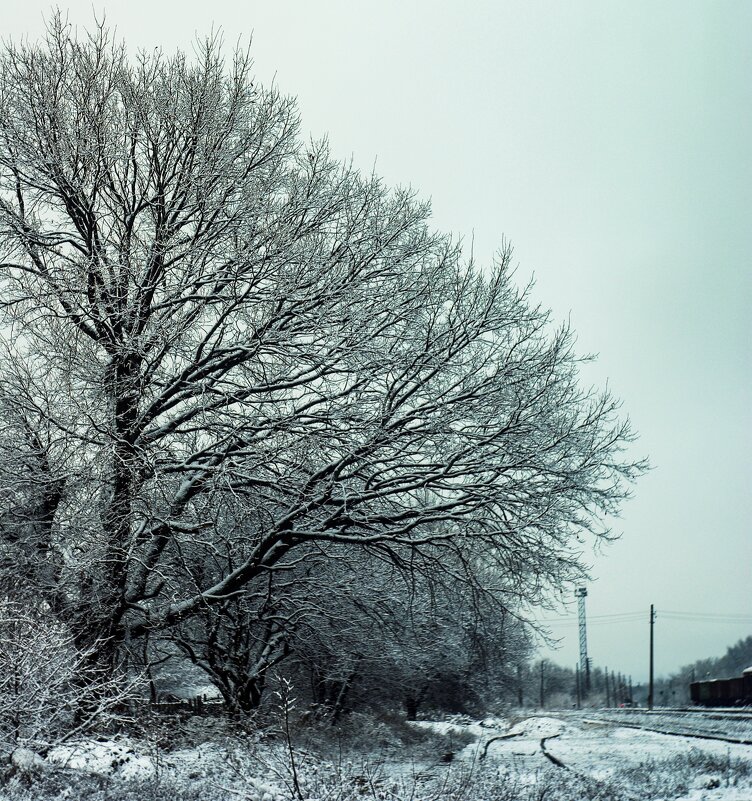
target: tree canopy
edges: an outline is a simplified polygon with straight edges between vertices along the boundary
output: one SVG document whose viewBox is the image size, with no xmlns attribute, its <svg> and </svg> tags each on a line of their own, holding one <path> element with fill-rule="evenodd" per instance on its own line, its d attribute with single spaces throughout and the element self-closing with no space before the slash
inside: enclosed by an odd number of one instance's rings
<svg viewBox="0 0 752 801">
<path fill-rule="evenodd" d="M 405 574 L 445 576 L 480 586 L 489 575 L 498 601 L 511 609 L 581 575 L 584 539 L 608 537 L 607 517 L 616 513 L 642 467 L 624 452 L 633 435 L 614 397 L 581 385 L 571 330 L 553 326 L 550 318 L 513 279 L 510 247 L 503 243 L 495 263 L 478 269 L 450 236 L 431 230 L 428 207 L 409 189 L 390 190 L 378 179 L 332 157 L 325 141 L 303 142 L 295 101 L 252 82 L 250 55 L 240 50 L 226 61 L 216 40 L 207 40 L 192 58 L 155 52 L 131 57 L 103 26 L 82 37 L 56 16 L 41 44 L 6 44 L 0 58 L 0 386 L 3 561 L 14 566 L 11 592 L 40 596 L 89 648 L 96 641 L 110 661 L 146 632 L 163 632 L 300 574 L 308 585 L 331 574 L 326 561 L 345 558 L 364 571 L 375 559 Z"/>
</svg>

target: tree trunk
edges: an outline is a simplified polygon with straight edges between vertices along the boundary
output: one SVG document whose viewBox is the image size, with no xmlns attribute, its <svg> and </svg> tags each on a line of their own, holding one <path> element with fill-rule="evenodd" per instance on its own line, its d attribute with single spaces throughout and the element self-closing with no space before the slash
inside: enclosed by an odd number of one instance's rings
<svg viewBox="0 0 752 801">
<path fill-rule="evenodd" d="M 408 721 L 416 721 L 418 712 L 419 702 L 416 696 L 412 695 L 404 698 L 404 704 Z"/>
</svg>

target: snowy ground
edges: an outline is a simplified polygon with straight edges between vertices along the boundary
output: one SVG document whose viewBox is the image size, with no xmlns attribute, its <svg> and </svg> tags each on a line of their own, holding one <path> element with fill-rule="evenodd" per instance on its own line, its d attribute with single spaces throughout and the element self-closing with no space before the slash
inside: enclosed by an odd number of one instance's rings
<svg viewBox="0 0 752 801">
<path fill-rule="evenodd" d="M 157 744 L 123 738 L 67 744 L 52 750 L 47 759 L 57 767 L 54 780 L 37 765 L 30 768 L 37 777 L 0 790 L 0 801 L 57 801 L 65 799 L 100 801 L 224 801 L 235 797 L 247 801 L 287 801 L 301 798 L 310 801 L 404 801 L 528 801 L 544 798 L 548 801 L 752 801 L 752 746 L 658 734 L 605 722 L 593 723 L 587 713 L 566 712 L 505 719 L 433 721 L 416 722 L 413 727 L 430 738 L 418 756 L 408 748 L 393 750 L 387 758 L 376 748 L 377 729 L 358 754 L 332 759 L 300 746 L 294 749 L 295 771 L 291 767 L 286 743 L 252 736 L 245 738 L 209 737 L 197 745 L 165 749 Z M 190 724 L 200 730 L 200 718 Z"/>
<path fill-rule="evenodd" d="M 719 741 L 669 735 L 620 726 L 614 723 L 594 723 L 589 713 L 564 713 L 554 717 L 545 715 L 533 716 L 512 725 L 499 725 L 494 733 L 473 724 L 468 729 L 481 735 L 477 743 L 466 746 L 457 756 L 458 760 L 493 763 L 523 777 L 532 775 L 552 762 L 545 751 L 560 764 L 559 769 L 623 791 L 629 797 L 644 799 L 675 798 L 690 801 L 752 801 L 752 746 Z M 686 714 L 672 722 L 690 729 Z M 730 722 L 730 734 L 735 737 L 739 732 L 738 723 Z M 671 728 L 672 720 L 663 718 L 662 725 Z M 655 791 L 654 795 L 644 795 L 646 789 Z M 443 730 L 447 724 L 438 724 L 438 730 Z"/>
<path fill-rule="evenodd" d="M 675 769 L 675 776 L 686 783 L 691 791 L 684 797 L 691 798 L 752 800 L 752 783 L 748 774 L 741 788 L 731 786 L 730 764 L 752 763 L 752 747 L 708 740 L 661 734 L 629 728 L 588 724 L 582 719 L 569 722 L 551 721 L 550 733 L 559 735 L 546 743 L 546 749 L 569 769 L 599 780 L 609 780 L 618 785 L 629 786 L 640 774 L 655 771 L 658 763 L 670 762 Z M 503 743 L 496 743 L 497 755 L 504 748 Z M 684 775 L 676 776 L 681 771 Z"/>
</svg>

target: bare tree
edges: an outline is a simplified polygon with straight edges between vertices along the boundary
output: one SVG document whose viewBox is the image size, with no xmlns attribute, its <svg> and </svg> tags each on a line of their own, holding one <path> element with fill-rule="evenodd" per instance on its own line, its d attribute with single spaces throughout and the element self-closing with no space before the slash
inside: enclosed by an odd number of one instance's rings
<svg viewBox="0 0 752 801">
<path fill-rule="evenodd" d="M 271 592 L 259 595 L 250 592 L 215 604 L 207 604 L 172 634 L 172 639 L 192 662 L 203 670 L 220 693 L 229 712 L 235 716 L 241 716 L 257 708 L 260 704 L 272 669 L 285 659 L 290 652 L 289 643 L 294 617 L 288 609 L 277 611 Z"/>
<path fill-rule="evenodd" d="M 313 602 L 299 617 L 299 624 L 290 636 L 291 660 L 309 674 L 312 701 L 336 719 L 343 710 L 361 705 L 403 707 L 411 720 L 425 704 L 451 711 L 467 711 L 467 705 L 500 695 L 513 661 L 527 651 L 523 624 L 508 608 L 513 602 L 498 579 L 485 575 L 482 588 L 469 579 L 454 582 L 450 577 L 432 574 L 411 575 L 371 558 L 364 561 L 362 554 L 353 553 L 329 560 L 324 580 L 310 583 L 317 589 Z"/>
<path fill-rule="evenodd" d="M 19 593 L 25 587 L 41 593 L 51 603 L 57 595 L 58 574 L 53 553 L 53 529 L 56 515 L 63 496 L 65 481 L 63 476 L 54 473 L 50 458 L 51 438 L 55 433 L 37 425 L 35 420 L 6 407 L 0 413 L 2 421 L 0 455 L 0 490 L 3 499 L 0 508 L 0 592 L 6 595 Z"/>
<path fill-rule="evenodd" d="M 580 388 L 570 331 L 551 329 L 548 316 L 512 284 L 508 246 L 485 273 L 464 262 L 456 244 L 427 228 L 428 208 L 406 190 L 390 192 L 378 181 L 330 158 L 325 142 L 301 143 L 294 101 L 252 83 L 248 53 L 236 52 L 227 69 L 216 40 L 204 42 L 193 61 L 157 52 L 130 58 L 102 26 L 80 39 L 56 16 L 42 45 L 8 44 L 2 55 L 0 94 L 0 271 L 3 353 L 8 403 L 55 435 L 45 452 L 48 473 L 67 487 L 49 511 L 69 615 L 86 641 L 109 644 L 98 658 L 117 663 L 122 645 L 149 630 L 162 629 L 238 596 L 273 571 L 286 570 L 321 544 L 340 543 L 368 550 L 407 570 L 442 566 L 442 551 L 484 553 L 527 600 L 579 573 L 580 533 L 607 536 L 599 520 L 616 510 L 641 467 L 622 455 L 632 435 L 613 398 Z M 217 508 L 252 508 L 242 534 L 242 555 L 204 585 L 183 573 L 186 557 L 209 559 L 224 549 Z"/>
</svg>

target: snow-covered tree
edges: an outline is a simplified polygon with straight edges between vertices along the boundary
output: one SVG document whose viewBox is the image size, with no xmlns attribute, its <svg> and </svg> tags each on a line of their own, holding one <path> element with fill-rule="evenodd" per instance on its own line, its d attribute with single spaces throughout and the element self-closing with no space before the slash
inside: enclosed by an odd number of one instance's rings
<svg viewBox="0 0 752 801">
<path fill-rule="evenodd" d="M 345 709 L 361 706 L 403 708 L 411 719 L 426 705 L 459 711 L 483 697 L 498 697 L 503 692 L 509 671 L 514 671 L 515 659 L 524 658 L 528 650 L 523 626 L 510 611 L 516 600 L 508 596 L 500 579 L 485 575 L 482 583 L 456 579 L 463 569 L 460 563 L 449 564 L 449 554 L 444 554 L 446 574 L 408 574 L 395 566 L 345 550 L 332 557 L 309 585 L 311 596 L 289 638 L 292 665 L 299 666 L 304 678 L 295 680 L 304 687 L 310 687 L 312 701 L 335 718 Z"/>
<path fill-rule="evenodd" d="M 580 387 L 571 331 L 551 328 L 549 317 L 511 280 L 511 249 L 503 247 L 495 264 L 482 271 L 465 261 L 456 243 L 428 228 L 429 209 L 408 190 L 393 190 L 330 157 L 326 142 L 302 142 L 294 101 L 251 82 L 248 53 L 237 51 L 227 66 L 216 41 L 208 40 L 193 59 L 156 52 L 130 57 L 102 26 L 81 38 L 56 16 L 42 44 L 6 44 L 0 60 L 0 280 L 3 400 L 48 437 L 41 469 L 60 491 L 43 522 L 49 529 L 47 552 L 65 596 L 56 605 L 85 641 L 102 645 L 99 659 L 117 663 L 122 647 L 147 631 L 163 630 L 237 597 L 335 543 L 376 554 L 407 572 L 442 570 L 445 554 L 483 554 L 520 598 L 530 600 L 581 573 L 582 535 L 606 536 L 603 517 L 617 511 L 640 467 L 622 454 L 632 434 L 611 396 Z M 233 527 L 229 551 L 221 508 L 250 508 L 245 525 Z M 197 582 L 187 564 L 210 559 L 219 570 Z"/>
</svg>

